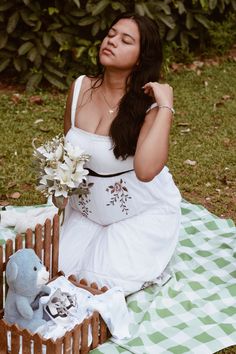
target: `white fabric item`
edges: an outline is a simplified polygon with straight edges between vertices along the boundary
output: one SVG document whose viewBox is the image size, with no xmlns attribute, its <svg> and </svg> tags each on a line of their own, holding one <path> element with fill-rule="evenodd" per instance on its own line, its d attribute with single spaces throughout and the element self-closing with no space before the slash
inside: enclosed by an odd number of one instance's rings
<svg viewBox="0 0 236 354">
<path fill-rule="evenodd" d="M 9 208 L 11 209 L 2 210 L 0 213 L 0 225 L 3 227 L 14 227 L 14 231 L 18 233 L 23 233 L 29 228 L 34 229 L 37 224 L 44 224 L 45 220 L 48 218 L 52 220 L 55 214 L 57 214 L 58 210 L 54 205 L 46 207 L 40 207 L 33 209 L 31 208 L 27 210 L 27 209 L 23 212 L 20 210 Z"/>
<path fill-rule="evenodd" d="M 71 295 L 76 297 L 78 308 L 72 308 L 69 312 L 69 316 L 64 319 L 62 318 L 58 318 L 48 321 L 46 325 L 40 327 L 37 332 L 47 339 L 51 338 L 55 340 L 74 328 L 76 324 L 80 324 L 83 320 L 91 315 L 94 311 L 98 311 L 101 315 L 110 331 L 113 336 L 118 339 L 130 338 L 129 327 L 130 317 L 122 289 L 115 287 L 100 295 L 93 295 L 84 289 L 75 286 L 63 276 L 62 275 L 47 285 L 51 288 L 51 293 L 49 296 L 45 296 L 40 299 L 42 304 L 45 305 L 56 290 L 59 289 L 64 292 L 67 292 Z M 89 339 L 89 343 L 92 340 L 90 332 Z"/>
<path fill-rule="evenodd" d="M 71 197 L 66 209 L 65 221 L 61 231 L 59 266 L 66 274 L 75 274 L 80 278 L 84 277 L 90 282 L 94 281 L 100 286 L 106 285 L 110 288 L 114 286 L 119 286 L 123 288 L 126 295 L 139 290 L 147 282 L 155 282 L 156 278 L 160 276 L 169 262 L 174 252 L 178 239 L 180 220 L 180 207 L 181 197 L 178 189 L 175 185 L 167 167 L 162 170 L 151 182 L 142 182 L 137 179 L 134 171 L 128 172 L 118 176 L 108 177 L 102 177 L 88 176 L 88 182 L 94 183 L 88 196 L 80 198 L 76 195 Z M 85 131 L 75 126 L 75 111 L 82 81 L 85 76 L 81 76 L 76 80 L 72 104 L 71 127 L 67 134 L 66 139 L 74 146 L 78 145 L 91 156 L 90 162 L 86 163 L 87 167 L 99 174 L 112 174 L 133 169 L 133 157 L 129 157 L 125 160 L 115 158 L 112 149 L 112 139 L 107 136 L 103 136 Z"/>
</svg>

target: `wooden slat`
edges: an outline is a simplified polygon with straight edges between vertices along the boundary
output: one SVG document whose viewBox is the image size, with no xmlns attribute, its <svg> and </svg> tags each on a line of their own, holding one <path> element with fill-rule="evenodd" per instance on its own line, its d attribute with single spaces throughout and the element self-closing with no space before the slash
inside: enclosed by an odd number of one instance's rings
<svg viewBox="0 0 236 354">
<path fill-rule="evenodd" d="M 63 354 L 63 340 L 62 338 L 58 338 L 54 343 L 54 349 L 53 354 Z"/>
<path fill-rule="evenodd" d="M 40 259 L 42 259 L 42 245 L 43 247 L 42 238 L 42 225 L 38 224 L 37 226 L 36 224 L 35 231 L 35 248 L 34 246 L 35 252 Z"/>
<path fill-rule="evenodd" d="M 11 328 L 11 354 L 19 354 L 20 346 L 20 336 L 19 332 L 20 332 L 17 326 L 13 325 Z"/>
<path fill-rule="evenodd" d="M 87 354 L 89 352 L 88 343 L 88 326 L 89 322 L 88 319 L 85 319 L 82 324 L 81 329 L 81 354 Z"/>
<path fill-rule="evenodd" d="M 56 275 L 58 271 L 58 267 L 59 249 L 59 216 L 57 215 L 55 215 L 53 219 L 53 225 L 52 244 L 52 277 Z"/>
<path fill-rule="evenodd" d="M 79 284 L 83 285 L 88 286 L 88 283 L 86 279 L 81 279 L 79 282 Z"/>
<path fill-rule="evenodd" d="M 106 292 L 108 289 L 109 288 L 105 286 L 104 285 L 101 289 L 102 292 Z"/>
<path fill-rule="evenodd" d="M 17 233 L 15 240 L 15 252 L 18 250 L 23 248 L 23 239 L 22 235 L 18 234 Z"/>
<path fill-rule="evenodd" d="M 31 229 L 27 229 L 26 232 L 26 248 L 33 248 L 33 233 Z"/>
<path fill-rule="evenodd" d="M 0 310 L 4 309 L 3 308 L 3 295 L 4 279 L 3 274 L 4 270 L 3 263 L 3 248 L 4 247 L 0 246 Z"/>
<path fill-rule="evenodd" d="M 0 320 L 0 354 L 6 354 L 7 352 L 7 332 L 5 324 L 5 321 L 4 320 Z"/>
<path fill-rule="evenodd" d="M 47 219 L 44 225 L 44 264 L 50 273 L 51 275 L 50 259 L 51 261 L 51 228 L 52 228 L 51 224 L 51 220 L 49 219 Z"/>
<path fill-rule="evenodd" d="M 105 323 L 101 316 L 99 314 L 100 328 L 100 334 L 99 343 L 101 344 L 105 342 L 106 341 L 108 337 L 107 328 Z"/>
<path fill-rule="evenodd" d="M 36 334 L 32 337 L 33 339 L 33 344 L 34 342 L 33 349 L 33 353 L 42 354 L 42 340 L 38 334 Z"/>
<path fill-rule="evenodd" d="M 5 250 L 5 263 L 6 265 L 8 261 L 10 256 L 13 254 L 13 242 L 12 240 L 8 240 L 6 241 Z M 5 297 L 6 297 L 8 289 L 8 287 L 6 277 L 6 272 L 5 275 Z"/>
<path fill-rule="evenodd" d="M 73 354 L 72 349 L 72 336 L 71 332 L 67 332 L 64 336 L 64 353 L 69 354 Z"/>
<path fill-rule="evenodd" d="M 73 346 L 72 353 L 75 354 L 80 354 L 80 350 L 81 334 L 81 324 L 77 325 L 76 325 L 73 331 Z"/>
<path fill-rule="evenodd" d="M 99 344 L 99 313 L 96 311 L 95 311 L 92 316 L 91 320 L 92 330 L 92 349 L 96 348 Z"/>
<path fill-rule="evenodd" d="M 23 330 L 22 333 L 22 353 L 25 354 L 31 354 L 31 340 L 32 336 L 27 330 Z"/>
</svg>

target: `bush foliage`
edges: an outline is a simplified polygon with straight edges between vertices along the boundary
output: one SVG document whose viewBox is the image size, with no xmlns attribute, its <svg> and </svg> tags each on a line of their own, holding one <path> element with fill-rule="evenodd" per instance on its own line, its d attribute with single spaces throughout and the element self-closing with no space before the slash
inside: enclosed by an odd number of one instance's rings
<svg viewBox="0 0 236 354">
<path fill-rule="evenodd" d="M 112 20 L 122 11 L 134 11 L 142 15 L 146 15 L 158 22 L 162 38 L 171 44 L 173 51 L 177 48 L 184 52 L 188 52 L 204 47 L 211 37 L 217 42 L 222 50 L 222 39 L 216 35 L 217 29 L 216 22 L 220 23 L 226 20 L 228 15 L 236 13 L 236 0 L 166 0 L 162 1 L 150 0 L 129 1 L 125 0 L 118 1 L 100 0 L 69 0 L 65 1 L 55 0 L 1 0 L 0 5 L 0 71 L 12 75 L 18 74 L 18 78 L 25 83 L 28 90 L 35 89 L 43 79 L 60 89 L 66 89 L 74 77 L 83 72 L 92 71 L 96 62 L 98 46 Z M 223 27 L 227 30 L 227 26 Z"/>
</svg>

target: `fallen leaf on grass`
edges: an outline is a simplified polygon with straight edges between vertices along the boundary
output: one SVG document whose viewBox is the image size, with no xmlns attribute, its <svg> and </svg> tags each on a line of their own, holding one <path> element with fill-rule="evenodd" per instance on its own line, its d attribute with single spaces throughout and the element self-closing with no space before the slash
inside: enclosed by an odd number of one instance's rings
<svg viewBox="0 0 236 354">
<path fill-rule="evenodd" d="M 40 123 L 44 121 L 43 119 L 38 119 L 34 121 L 34 124 L 36 124 Z"/>
<path fill-rule="evenodd" d="M 8 206 L 10 203 L 8 201 L 4 200 L 2 201 L 0 201 L 0 205 L 4 207 L 4 206 Z"/>
<path fill-rule="evenodd" d="M 29 99 L 30 103 L 40 105 L 42 105 L 43 101 L 44 100 L 40 97 L 42 96 L 31 96 Z"/>
<path fill-rule="evenodd" d="M 10 196 L 9 194 L 9 198 L 14 199 L 19 199 L 21 195 L 19 192 L 16 192 L 12 193 Z"/>
<path fill-rule="evenodd" d="M 16 186 L 16 183 L 14 182 L 9 182 L 7 185 L 7 187 L 8 189 Z"/>
<path fill-rule="evenodd" d="M 189 128 L 185 128 L 187 129 L 183 129 L 179 132 L 182 134 L 188 133 L 192 130 Z"/>
<path fill-rule="evenodd" d="M 21 98 L 20 94 L 18 93 L 14 93 L 16 94 L 12 94 L 11 99 L 15 104 L 18 104 Z"/>
<path fill-rule="evenodd" d="M 189 126 L 189 123 L 185 122 L 180 122 L 176 124 L 178 125 L 176 126 Z"/>
<path fill-rule="evenodd" d="M 39 126 L 40 131 L 44 132 L 48 132 L 52 129 L 48 127 L 42 127 L 44 126 L 40 127 Z"/>
<path fill-rule="evenodd" d="M 222 98 L 224 101 L 231 99 L 231 96 L 229 95 L 223 95 Z"/>
<path fill-rule="evenodd" d="M 197 162 L 193 160 L 188 159 L 184 161 L 184 163 L 191 166 L 195 166 L 197 163 Z"/>
</svg>

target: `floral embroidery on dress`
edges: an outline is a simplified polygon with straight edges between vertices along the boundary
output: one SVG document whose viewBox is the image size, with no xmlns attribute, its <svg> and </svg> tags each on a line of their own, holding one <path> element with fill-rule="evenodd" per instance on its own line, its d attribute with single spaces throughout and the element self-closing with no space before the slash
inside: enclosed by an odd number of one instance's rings
<svg viewBox="0 0 236 354">
<path fill-rule="evenodd" d="M 89 213 L 91 213 L 91 212 L 88 207 L 87 205 L 90 201 L 89 197 L 87 196 L 89 195 L 81 195 L 79 196 L 79 200 L 78 204 L 81 208 L 81 212 L 83 216 L 88 217 Z"/>
<path fill-rule="evenodd" d="M 78 205 L 81 206 L 81 212 L 83 216 L 88 217 L 89 213 L 91 213 L 91 209 L 90 211 L 87 205 L 91 200 L 90 201 L 89 194 L 90 193 L 89 188 L 91 188 L 92 187 L 94 183 L 88 183 L 84 182 L 84 185 L 85 191 L 87 186 L 88 193 L 86 193 L 78 195 L 79 201 L 78 200 Z"/>
<path fill-rule="evenodd" d="M 109 206 L 113 206 L 118 202 L 120 203 L 120 207 L 123 213 L 124 212 L 127 216 L 128 214 L 128 209 L 126 204 L 127 200 L 132 198 L 133 197 L 129 196 L 127 187 L 126 186 L 126 182 L 121 179 L 120 180 L 120 181 L 115 183 L 114 185 L 111 185 L 106 188 L 107 193 L 111 193 L 111 198 L 109 203 L 105 205 Z"/>
</svg>

